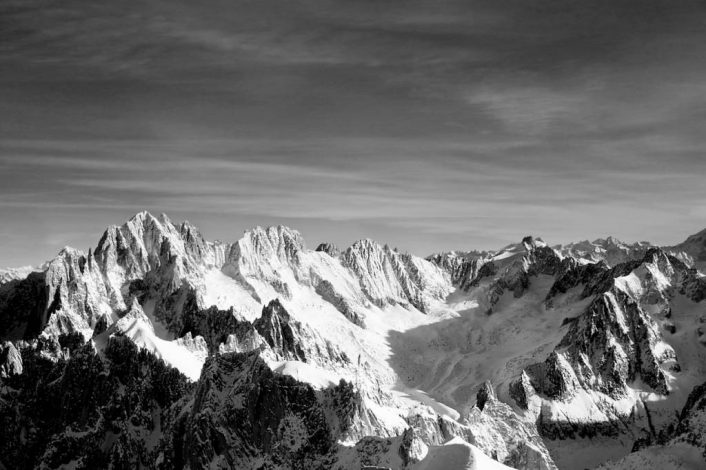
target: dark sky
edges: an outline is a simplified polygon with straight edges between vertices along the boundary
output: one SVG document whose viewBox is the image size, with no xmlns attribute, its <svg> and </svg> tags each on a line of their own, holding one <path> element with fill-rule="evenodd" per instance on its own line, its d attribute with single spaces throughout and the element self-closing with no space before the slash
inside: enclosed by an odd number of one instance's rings
<svg viewBox="0 0 706 470">
<path fill-rule="evenodd" d="M 53 256 L 62 246 L 93 247 L 105 226 L 123 221 L 141 209 L 168 213 L 174 221 L 189 219 L 210 239 L 236 240 L 249 227 L 282 223 L 301 230 L 311 246 L 328 239 L 344 246 L 366 236 L 422 255 L 444 249 L 497 248 L 530 233 L 558 243 L 613 234 L 623 239 L 673 243 L 706 226 L 706 2 L 686 0 L 525 0 L 399 1 L 395 0 L 273 1 L 0 0 L 0 266 L 36 263 Z"/>
</svg>

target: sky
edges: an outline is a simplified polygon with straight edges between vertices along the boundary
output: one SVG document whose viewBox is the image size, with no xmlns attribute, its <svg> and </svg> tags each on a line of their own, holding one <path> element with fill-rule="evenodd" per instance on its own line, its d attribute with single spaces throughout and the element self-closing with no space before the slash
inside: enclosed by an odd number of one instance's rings
<svg viewBox="0 0 706 470">
<path fill-rule="evenodd" d="M 311 248 L 326 240 L 344 247 L 361 238 L 371 238 L 420 255 L 445 250 L 495 249 L 533 233 L 551 244 L 609 236 L 671 245 L 706 227 L 706 2 L 687 0 L 335 0 L 163 0 L 0 0 L 0 266 L 34 265 L 52 257 L 64 246 L 94 247 L 107 225 L 120 224 L 142 209 L 195 223 L 207 238 L 234 241 L 251 227 L 284 224 L 301 231 Z"/>
</svg>

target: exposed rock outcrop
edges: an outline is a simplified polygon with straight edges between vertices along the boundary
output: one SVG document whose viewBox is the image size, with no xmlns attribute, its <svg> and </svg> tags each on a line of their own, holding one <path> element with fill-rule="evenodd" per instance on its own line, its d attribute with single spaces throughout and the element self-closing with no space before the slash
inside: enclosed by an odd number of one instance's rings
<svg viewBox="0 0 706 470">
<path fill-rule="evenodd" d="M 12 342 L 7 341 L 0 344 L 0 378 L 4 378 L 23 373 L 23 364 L 21 354 Z"/>
<path fill-rule="evenodd" d="M 315 251 L 319 252 L 323 252 L 334 258 L 339 256 L 341 252 L 335 244 L 327 242 L 325 242 L 318 245 Z"/>
</svg>

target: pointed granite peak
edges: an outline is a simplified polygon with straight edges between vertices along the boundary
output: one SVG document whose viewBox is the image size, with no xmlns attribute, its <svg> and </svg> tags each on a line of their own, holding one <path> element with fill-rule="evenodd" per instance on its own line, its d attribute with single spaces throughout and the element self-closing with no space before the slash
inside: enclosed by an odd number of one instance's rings
<svg viewBox="0 0 706 470">
<path fill-rule="evenodd" d="M 541 238 L 537 237 L 536 238 L 530 235 L 523 238 L 522 240 L 522 244 L 527 251 L 531 251 L 537 248 L 548 246 Z"/>
<path fill-rule="evenodd" d="M 325 242 L 318 245 L 315 251 L 320 252 L 325 252 L 330 256 L 335 258 L 340 255 L 340 251 L 336 245 L 328 242 Z"/>
<path fill-rule="evenodd" d="M 274 298 L 276 299 L 271 300 L 267 305 L 263 307 L 262 314 L 262 318 L 268 320 L 274 317 L 280 317 L 283 321 L 288 322 L 290 318 L 289 314 L 278 298 Z"/>
<path fill-rule="evenodd" d="M 306 356 L 299 343 L 296 332 L 298 323 L 291 320 L 290 315 L 278 299 L 273 299 L 268 305 L 263 308 L 261 317 L 253 322 L 253 326 L 273 350 L 288 360 L 298 360 L 306 362 Z"/>
<path fill-rule="evenodd" d="M 141 210 L 143 211 L 138 212 L 132 216 L 129 220 L 130 221 L 138 221 L 142 222 L 143 221 L 154 217 L 150 212 L 146 210 Z"/>
<path fill-rule="evenodd" d="M 488 401 L 496 399 L 496 395 L 493 387 L 490 381 L 486 381 L 480 388 L 477 393 L 476 398 L 476 406 L 482 411 Z"/>
</svg>

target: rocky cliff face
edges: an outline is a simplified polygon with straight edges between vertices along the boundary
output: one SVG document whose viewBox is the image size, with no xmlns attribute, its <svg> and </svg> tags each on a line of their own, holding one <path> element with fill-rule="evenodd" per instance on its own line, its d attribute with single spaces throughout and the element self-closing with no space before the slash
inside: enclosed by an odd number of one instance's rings
<svg viewBox="0 0 706 470">
<path fill-rule="evenodd" d="M 387 246 L 381 246 L 371 240 L 367 239 L 356 242 L 341 255 L 343 265 L 351 269 L 358 279 L 363 292 L 370 301 L 380 307 L 390 304 L 412 305 L 421 311 L 426 312 L 430 304 L 435 300 L 443 299 L 449 292 L 449 287 L 440 270 L 427 261 L 408 254 L 401 254 Z"/>
<path fill-rule="evenodd" d="M 253 321 L 253 327 L 260 335 L 275 354 L 278 359 L 285 360 L 292 360 L 304 362 L 317 362 L 322 365 L 329 364 L 343 365 L 349 362 L 348 357 L 335 345 L 314 331 L 292 318 L 279 301 L 275 299 L 263 308 L 261 317 Z"/>
<path fill-rule="evenodd" d="M 436 265 L 448 274 L 453 285 L 463 288 L 468 288 L 471 283 L 478 277 L 479 271 L 484 264 L 492 258 L 492 253 L 486 252 L 442 252 L 427 257 L 427 260 Z"/>
<path fill-rule="evenodd" d="M 12 342 L 6 341 L 0 345 L 0 378 L 7 378 L 16 375 L 22 374 L 24 369 L 23 368 L 22 356 L 17 348 Z"/>
</svg>

